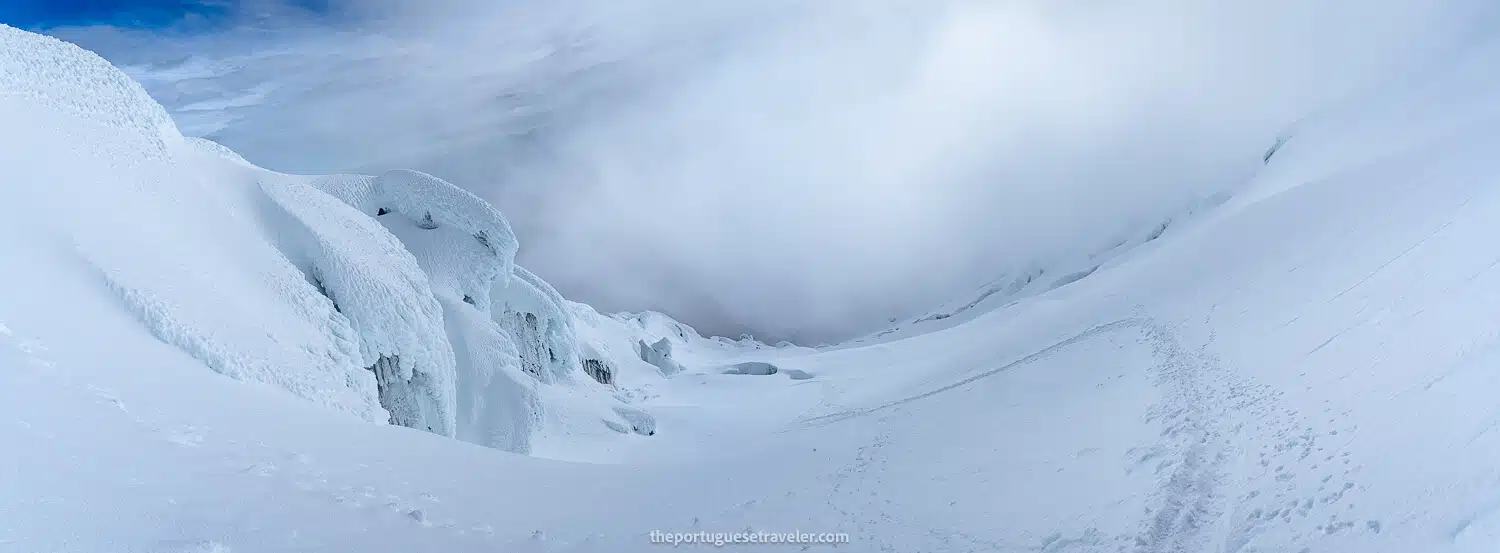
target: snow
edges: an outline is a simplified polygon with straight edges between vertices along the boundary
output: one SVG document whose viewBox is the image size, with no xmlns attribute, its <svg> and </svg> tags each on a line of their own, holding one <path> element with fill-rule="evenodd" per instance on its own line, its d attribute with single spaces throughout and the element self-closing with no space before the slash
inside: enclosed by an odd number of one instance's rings
<svg viewBox="0 0 1500 553">
<path fill-rule="evenodd" d="M 486 314 L 467 304 L 445 299 L 444 304 L 449 333 L 456 353 L 459 425 L 458 438 L 468 442 L 522 454 L 531 453 L 531 439 L 540 429 L 542 422 L 542 407 L 538 393 L 536 380 L 522 372 L 516 347 L 510 337 Z"/>
<path fill-rule="evenodd" d="M 207 140 L 181 137 L 159 107 L 133 82 L 98 57 L 49 38 L 4 27 L 6 43 L 0 110 L 8 124 L 34 132 L 9 135 L 4 154 L 7 199 L 19 212 L 12 218 L 32 241 L 55 244 L 159 340 L 179 348 L 222 375 L 288 392 L 324 407 L 375 422 L 390 422 L 514 451 L 527 451 L 533 434 L 541 431 L 539 398 L 530 381 L 519 379 L 497 355 L 516 351 L 511 339 L 492 324 L 475 323 L 466 310 L 479 310 L 487 319 L 492 287 L 506 288 L 518 244 L 499 211 L 449 183 L 416 172 L 394 171 L 375 177 L 352 175 L 301 177 L 261 170 L 228 149 Z M 534 288 L 555 315 L 560 297 L 537 277 L 524 273 L 522 279 Z M 610 420 L 622 420 L 611 408 L 621 400 L 597 394 L 590 409 Z M 565 356 L 548 379 L 577 368 L 576 357 Z M 549 336 L 567 342 L 572 323 L 562 319 Z M 459 429 L 460 396 L 466 418 Z M 462 339 L 461 353 L 451 343 Z"/>
<path fill-rule="evenodd" d="M 483 308 L 489 308 L 490 284 L 497 281 L 503 286 L 514 266 L 514 260 L 519 244 L 503 215 L 489 204 L 452 184 L 427 174 L 406 170 L 393 170 L 376 177 L 357 175 L 330 175 L 312 178 L 312 185 L 363 213 L 375 216 L 402 239 L 419 256 L 438 256 L 442 259 L 423 259 L 425 266 L 435 277 L 452 280 L 441 285 L 468 296 Z M 432 236 L 411 230 L 440 230 Z M 397 217 L 405 217 L 404 224 L 393 221 Z"/>
<path fill-rule="evenodd" d="M 374 179 L 374 193 L 380 204 L 413 220 L 430 224 L 454 226 L 472 235 L 489 249 L 501 261 L 500 274 L 507 274 L 512 268 L 518 243 L 507 221 L 494 207 L 468 192 L 433 176 L 410 170 L 392 170 Z"/>
<path fill-rule="evenodd" d="M 456 400 L 454 353 L 446 337 L 443 314 L 422 269 L 398 240 L 375 221 L 302 181 L 268 176 L 261 180 L 262 191 L 289 219 L 283 223 L 283 251 L 332 302 L 337 313 L 346 319 L 359 341 L 360 365 L 373 368 L 380 387 L 381 404 L 390 412 L 392 423 L 450 436 L 454 435 Z"/>
<path fill-rule="evenodd" d="M 524 268 L 516 265 L 512 277 L 504 288 L 497 287 L 494 294 L 502 298 L 499 308 L 492 310 L 496 321 L 506 328 L 519 343 L 523 365 L 530 366 L 529 370 L 544 382 L 550 383 L 572 379 L 580 368 L 578 338 L 571 318 L 565 310 L 564 300 L 551 285 Z"/>
<path fill-rule="evenodd" d="M 0 76 L 5 84 L 0 95 L 9 99 L 22 99 L 44 105 L 49 109 L 83 119 L 147 141 L 149 145 L 139 150 L 136 157 L 161 159 L 168 145 L 183 140 L 165 109 L 151 98 L 143 87 L 96 54 L 54 38 L 27 32 L 0 23 L 0 43 L 8 45 L 0 54 Z M 135 159 L 120 159 L 126 163 Z"/>
<path fill-rule="evenodd" d="M 222 145 L 209 139 L 194 137 L 184 137 L 184 141 L 186 145 L 203 153 L 220 157 L 242 166 L 254 168 L 254 166 L 237 153 Z"/>
<path fill-rule="evenodd" d="M 1240 552 L 1493 551 L 1500 542 L 1500 408 L 1491 391 L 1500 386 L 1500 248 L 1494 238 L 1500 215 L 1500 129 L 1491 124 L 1500 47 L 1476 47 L 1466 57 L 1299 123 L 1257 176 L 1224 202 L 1214 202 L 1163 229 L 1149 223 L 1093 256 L 1040 262 L 1045 286 L 1009 293 L 1017 273 L 933 313 L 952 313 L 861 342 L 815 349 L 706 338 L 661 313 L 606 315 L 560 297 L 538 277 L 516 267 L 498 215 L 435 181 L 401 173 L 410 196 L 388 202 L 380 177 L 278 175 L 152 123 L 157 108 L 94 56 L 59 43 L 0 26 L 0 193 L 9 208 L 0 229 L 0 417 L 7 470 L 0 471 L 0 550 L 161 552 L 498 551 L 614 552 L 651 550 L 650 532 L 843 532 L 852 551 Z M 388 426 L 369 357 L 399 355 L 411 374 L 450 378 L 433 406 L 450 405 L 451 433 Z M 537 314 L 539 342 L 578 364 L 528 374 L 504 314 Z M 636 348 L 666 343 L 682 371 L 668 378 Z M 608 365 L 609 385 L 580 374 L 587 359 Z M 796 546 L 726 544 L 724 551 L 803 550 Z"/>
<path fill-rule="evenodd" d="M 384 417 L 374 396 L 374 381 L 364 376 L 331 308 L 258 227 L 255 206 L 235 202 L 232 194 L 193 170 L 200 158 L 184 151 L 180 163 L 168 158 L 166 147 L 183 145 L 153 124 L 135 124 L 160 109 L 135 88 L 118 85 L 118 79 L 94 74 L 114 70 L 97 58 L 72 47 L 2 27 L 8 60 L 72 60 L 51 65 L 28 62 L 1 72 L 0 117 L 9 129 L 28 129 L 24 134 L 11 134 L 0 149 L 0 186 L 4 187 L 14 236 L 58 249 L 64 263 L 94 280 L 90 287 L 110 290 L 117 305 L 140 319 L 156 338 L 187 350 L 213 370 L 241 380 L 274 386 L 326 407 L 373 421 Z M 33 90 L 55 80 L 57 90 L 44 97 L 10 94 L 14 90 Z M 85 99 L 80 83 L 100 85 L 99 99 Z M 7 257 L 6 267 L 29 267 L 18 257 Z M 113 115 L 95 117 L 99 110 L 112 110 Z"/>
<path fill-rule="evenodd" d="M 778 374 L 780 370 L 776 365 L 766 362 L 751 361 L 734 364 L 724 371 L 724 374 L 734 374 L 745 375 L 766 376 Z"/>
<path fill-rule="evenodd" d="M 1036 260 L 1020 263 L 1000 277 L 979 287 L 973 295 L 949 302 L 931 312 L 846 343 L 824 347 L 824 349 L 886 342 L 963 324 L 989 311 L 1010 306 L 1024 299 L 1066 286 L 1111 266 L 1126 253 L 1138 253 L 1149 244 L 1170 232 L 1179 232 L 1198 223 L 1200 214 L 1214 210 L 1229 199 L 1220 195 L 1213 195 L 1191 203 L 1178 209 L 1166 219 L 1127 230 L 1107 245 L 1085 255 L 1060 255 L 1048 260 Z"/>
<path fill-rule="evenodd" d="M 668 337 L 664 337 L 652 344 L 648 344 L 643 340 L 637 340 L 637 348 L 642 360 L 655 366 L 660 370 L 664 376 L 670 376 L 681 372 L 683 367 L 672 358 L 672 345 Z"/>
</svg>

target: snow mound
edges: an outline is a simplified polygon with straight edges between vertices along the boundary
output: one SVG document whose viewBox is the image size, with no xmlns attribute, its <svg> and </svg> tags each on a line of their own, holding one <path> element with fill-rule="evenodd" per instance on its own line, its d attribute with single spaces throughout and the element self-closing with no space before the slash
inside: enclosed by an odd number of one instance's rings
<svg viewBox="0 0 1500 553">
<path fill-rule="evenodd" d="M 0 98 L 11 97 L 25 98 L 57 112 L 84 119 L 122 131 L 150 138 L 153 147 L 140 153 L 151 158 L 165 158 L 167 145 L 181 141 L 181 136 L 165 108 L 151 98 L 141 85 L 94 53 L 54 38 L 24 31 L 0 23 Z"/>
</svg>

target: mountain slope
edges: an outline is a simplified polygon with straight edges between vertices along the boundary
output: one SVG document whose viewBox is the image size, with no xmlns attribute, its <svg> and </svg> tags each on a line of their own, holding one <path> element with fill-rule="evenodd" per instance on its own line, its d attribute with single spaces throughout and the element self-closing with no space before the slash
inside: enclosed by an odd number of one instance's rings
<svg viewBox="0 0 1500 553">
<path fill-rule="evenodd" d="M 163 110 L 137 85 L 99 57 L 50 38 L 0 26 L 0 108 L 9 129 L 0 158 L 7 202 L 15 211 L 5 222 L 13 247 L 65 256 L 67 269 L 89 277 L 155 336 L 230 378 L 279 389 L 323 407 L 374 422 L 406 426 L 527 454 L 536 436 L 584 430 L 607 442 L 649 423 L 649 415 L 615 397 L 615 389 L 586 376 L 571 313 L 549 285 L 513 262 L 519 245 L 500 211 L 447 182 L 413 171 L 391 171 L 378 176 L 344 175 L 304 177 L 261 170 L 216 143 L 180 136 Z M 57 262 L 26 263 L 21 252 L 8 257 L 15 267 L 58 268 Z M 79 294 L 52 285 L 49 298 Z"/>
<path fill-rule="evenodd" d="M 464 273 L 429 276 L 495 250 L 427 250 L 360 204 L 316 189 L 303 220 L 316 236 L 380 236 L 388 282 L 426 291 L 436 311 L 451 362 L 507 375 L 544 407 L 532 452 L 595 463 L 535 458 L 378 422 L 389 412 L 364 361 L 363 331 L 324 296 L 286 245 L 310 243 L 261 217 L 268 201 L 253 166 L 209 145 L 177 137 L 143 93 L 87 54 L 0 26 L 0 76 L 28 75 L 0 81 L 0 192 L 13 209 L 0 220 L 0 257 L 7 265 L 0 297 L 0 439 L 15 470 L 0 472 L 0 551 L 642 551 L 656 532 L 846 532 L 852 551 L 1241 552 L 1492 551 L 1500 544 L 1500 406 L 1489 391 L 1500 384 L 1500 246 L 1491 238 L 1500 215 L 1500 134 L 1490 117 L 1500 48 L 1477 48 L 1455 63 L 1297 125 L 1254 182 L 1191 225 L 1121 253 L 1087 277 L 1001 305 L 977 304 L 962 319 L 877 343 L 831 349 L 775 348 L 708 340 L 655 313 L 609 318 L 556 298 L 534 280 L 506 306 L 565 314 L 524 342 L 525 311 L 466 311 Z M 618 378 L 613 388 L 565 379 L 538 351 L 567 341 L 571 329 L 581 360 L 607 361 Z M 684 371 L 667 378 L 635 348 L 666 337 Z M 437 228 L 464 228 L 447 246 L 481 244 L 462 220 L 433 215 Z M 494 409 L 490 421 L 523 424 L 530 413 Z M 776 550 L 776 546 L 734 544 L 723 550 Z M 395 309 L 381 297 L 370 297 L 368 309 Z M 403 322 L 429 329 L 415 313 Z M 514 356 L 497 337 L 513 337 Z"/>
</svg>

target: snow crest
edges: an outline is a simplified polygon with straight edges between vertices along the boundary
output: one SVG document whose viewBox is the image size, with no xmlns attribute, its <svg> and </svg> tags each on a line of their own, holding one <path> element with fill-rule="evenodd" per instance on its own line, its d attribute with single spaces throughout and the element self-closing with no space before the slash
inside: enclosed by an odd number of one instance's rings
<svg viewBox="0 0 1500 553">
<path fill-rule="evenodd" d="M 21 97 L 38 102 L 56 111 L 119 129 L 138 133 L 151 138 L 155 147 L 144 153 L 153 158 L 165 158 L 167 145 L 181 140 L 181 136 L 166 110 L 151 98 L 141 85 L 96 54 L 63 41 L 0 24 L 0 93 L 0 97 Z"/>
</svg>

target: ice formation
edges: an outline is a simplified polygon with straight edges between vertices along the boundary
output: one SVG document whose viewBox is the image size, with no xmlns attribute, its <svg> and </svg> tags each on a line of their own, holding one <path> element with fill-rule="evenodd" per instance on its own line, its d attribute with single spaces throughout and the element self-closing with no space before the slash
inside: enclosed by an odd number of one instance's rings
<svg viewBox="0 0 1500 553">
<path fill-rule="evenodd" d="M 261 189 L 285 213 L 283 251 L 333 303 L 335 309 L 348 320 L 358 338 L 361 364 L 376 374 L 381 405 L 389 411 L 392 424 L 422 429 L 447 436 L 454 435 L 456 398 L 454 356 L 444 330 L 443 313 L 420 265 L 395 237 L 376 222 L 298 179 L 262 177 Z"/>
<path fill-rule="evenodd" d="M 573 323 L 564 308 L 564 300 L 551 286 L 525 268 L 517 266 L 507 287 L 496 291 L 504 300 L 493 311 L 496 322 L 508 330 L 517 341 L 524 370 L 544 382 L 550 383 L 569 379 L 571 373 L 580 367 L 578 343 Z"/>
<path fill-rule="evenodd" d="M 664 337 L 653 344 L 648 344 L 643 340 L 639 340 L 637 346 L 641 359 L 659 368 L 663 374 L 669 376 L 681 372 L 683 367 L 672 358 L 672 345 L 668 338 Z"/>
<path fill-rule="evenodd" d="M 137 83 L 96 55 L 54 39 L 0 25 L 0 122 L 34 131 L 0 151 L 0 183 L 17 214 L 13 222 L 34 228 L 37 240 L 64 243 L 124 309 L 155 336 L 221 374 L 288 392 L 320 406 L 375 422 L 400 425 L 519 453 L 529 453 L 540 433 L 568 434 L 567 425 L 647 427 L 651 417 L 613 394 L 618 368 L 584 374 L 582 348 L 568 304 L 544 279 L 514 264 L 519 243 L 500 210 L 445 180 L 417 171 L 396 170 L 377 175 L 295 176 L 263 170 L 217 142 L 181 136 L 166 112 Z M 594 365 L 620 366 L 592 348 Z"/>
</svg>

